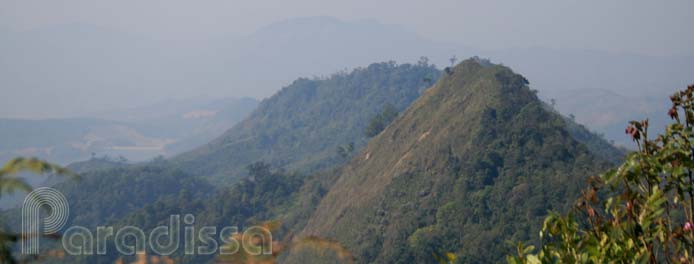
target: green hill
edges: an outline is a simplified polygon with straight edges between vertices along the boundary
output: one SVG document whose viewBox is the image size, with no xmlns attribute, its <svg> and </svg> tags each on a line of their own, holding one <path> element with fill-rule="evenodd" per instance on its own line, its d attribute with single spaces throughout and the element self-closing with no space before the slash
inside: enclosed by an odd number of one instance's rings
<svg viewBox="0 0 694 264">
<path fill-rule="evenodd" d="M 320 202 L 301 233 L 302 236 L 314 235 L 339 241 L 356 255 L 359 263 L 424 263 L 434 261 L 432 253 L 453 252 L 465 263 L 497 262 L 514 249 L 504 241 L 528 241 L 536 234 L 548 209 L 564 211 L 579 193 L 579 187 L 586 177 L 607 168 L 610 164 L 589 151 L 588 147 L 576 140 L 568 130 L 565 119 L 545 107 L 528 87 L 526 79 L 503 66 L 482 64 L 471 58 L 454 67 L 373 140 L 340 171 L 334 184 Z M 289 259 L 298 262 L 306 261 L 308 256 L 297 253 Z"/>
<path fill-rule="evenodd" d="M 166 222 L 170 214 L 194 213 L 201 223 L 214 226 L 242 225 L 254 219 L 269 219 L 284 213 L 293 203 L 293 199 L 308 172 L 336 166 L 348 161 L 349 153 L 346 157 L 338 154 L 338 147 L 353 144 L 353 152 L 365 145 L 368 139 L 364 132 L 372 119 L 390 106 L 400 112 L 411 104 L 429 84 L 426 80 L 436 80 L 441 73 L 432 64 L 397 64 L 390 62 L 375 64 L 346 73 L 341 73 L 322 79 L 299 79 L 262 103 L 249 117 L 212 142 L 195 150 L 170 159 L 101 170 L 84 172 L 81 182 L 66 182 L 56 187 L 64 192 L 72 206 L 70 223 L 88 226 L 99 224 L 133 225 L 147 229 L 155 224 Z M 281 171 L 297 171 L 301 173 L 274 173 L 284 178 L 270 177 L 268 181 L 255 183 L 244 180 L 248 174 L 247 166 L 262 161 Z M 99 257 L 106 262 L 116 259 L 114 255 Z M 257 201 L 257 209 L 245 201 Z M 206 184 L 210 179 L 215 185 Z M 285 178 L 292 182 L 282 183 Z M 86 258 L 88 263 L 95 258 Z M 275 191 L 278 186 L 282 187 L 280 191 Z"/>
<path fill-rule="evenodd" d="M 84 173 L 82 182 L 67 182 L 60 185 L 72 206 L 70 224 L 93 225 L 137 226 L 147 230 L 167 222 L 170 214 L 194 214 L 197 226 L 245 226 L 268 220 L 280 220 L 284 227 L 275 233 L 279 239 L 294 234 L 319 236 L 338 240 L 357 256 L 359 262 L 432 262 L 432 252 L 454 252 L 467 262 L 493 262 L 501 260 L 512 248 L 503 242 L 530 240 L 539 228 L 542 218 L 549 209 L 565 209 L 577 194 L 584 178 L 609 166 L 609 161 L 602 157 L 620 156 L 621 152 L 584 128 L 561 116 L 537 99 L 524 78 L 507 68 L 472 58 L 447 71 L 435 85 L 427 89 L 426 78 L 437 79 L 440 72 L 429 65 L 381 63 L 324 79 L 300 79 L 264 101 L 251 116 L 208 145 L 170 160 L 156 160 L 148 163 L 114 167 Z M 109 255 L 66 260 L 70 262 L 110 263 L 118 257 L 111 249 Z M 319 261 L 299 251 L 285 261 L 303 263 Z M 212 256 L 181 256 L 186 263 L 208 262 Z M 209 185 L 205 178 L 218 184 Z M 374 120 L 383 123 L 373 127 Z"/>
<path fill-rule="evenodd" d="M 199 225 L 222 227 L 231 224 L 243 227 L 269 220 L 280 220 L 284 227 L 273 234 L 280 238 L 300 232 L 338 239 L 359 256 L 359 262 L 432 262 L 431 252 L 455 252 L 468 262 L 482 262 L 500 260 L 512 248 L 503 241 L 529 240 L 538 228 L 545 213 L 550 209 L 565 209 L 586 176 L 610 166 L 602 157 L 612 155 L 620 157 L 623 153 L 586 129 L 559 115 L 537 99 L 525 85 L 525 80 L 504 67 L 478 63 L 470 59 L 454 70 L 452 74 L 428 90 L 390 126 L 372 140 L 360 154 L 345 167 L 322 170 L 306 176 L 257 163 L 250 169 L 250 176 L 201 200 L 166 197 L 133 212 L 122 218 L 118 225 L 135 225 L 150 228 L 157 223 L 165 223 L 169 214 L 194 214 Z M 289 257 L 288 262 L 314 263 L 316 256 L 299 254 Z M 209 256 L 194 257 L 186 256 L 186 262 L 204 262 L 210 260 Z"/>
<path fill-rule="evenodd" d="M 246 166 L 257 161 L 263 161 L 278 167 L 306 172 L 328 167 L 340 162 L 342 158 L 335 153 L 339 146 L 353 143 L 356 148 L 363 146 L 367 140 L 363 133 L 370 119 L 389 105 L 400 111 L 409 106 L 429 84 L 426 80 L 436 80 L 440 74 L 434 66 L 421 63 L 415 65 L 409 64 L 398 65 L 393 62 L 371 64 L 364 68 L 360 68 L 348 73 L 339 73 L 323 79 L 299 79 L 264 101 L 259 106 L 250 116 L 217 139 L 202 147 L 174 158 L 174 162 L 179 163 L 181 168 L 195 175 L 205 176 L 218 181 L 232 182 L 244 177 Z"/>
<path fill-rule="evenodd" d="M 329 78 L 317 80 L 300 79 L 265 101 L 260 106 L 252 115 L 213 142 L 199 149 L 168 160 L 156 159 L 150 162 L 82 172 L 82 180 L 78 182 L 65 182 L 57 186 L 66 196 L 72 205 L 71 214 L 80 217 L 71 218 L 72 224 L 88 225 L 119 221 L 119 217 L 137 210 L 157 201 L 179 196 L 179 193 L 186 192 L 196 197 L 208 197 L 213 195 L 216 189 L 226 191 L 229 184 L 207 185 L 209 179 L 225 183 L 235 182 L 244 177 L 248 165 L 261 161 L 286 170 L 300 169 L 307 171 L 321 167 L 331 167 L 347 160 L 337 153 L 337 146 L 353 143 L 357 149 L 367 141 L 364 131 L 370 118 L 376 115 L 388 104 L 400 110 L 406 108 L 426 86 L 425 78 L 437 78 L 440 72 L 431 65 L 412 64 L 378 63 L 346 74 L 336 74 Z M 85 167 L 94 162 L 86 162 L 78 167 Z"/>
</svg>

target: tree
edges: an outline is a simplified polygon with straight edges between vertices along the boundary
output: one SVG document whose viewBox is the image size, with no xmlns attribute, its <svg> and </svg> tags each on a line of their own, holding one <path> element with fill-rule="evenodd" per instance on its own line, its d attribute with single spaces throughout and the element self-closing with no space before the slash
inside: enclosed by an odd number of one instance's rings
<svg viewBox="0 0 694 264">
<path fill-rule="evenodd" d="M 429 65 L 429 58 L 425 56 L 421 56 L 418 62 L 417 63 L 418 66 L 424 67 L 428 67 Z"/>
<path fill-rule="evenodd" d="M 15 176 L 16 174 L 25 171 L 43 175 L 44 174 L 67 175 L 77 179 L 79 176 L 71 172 L 66 168 L 35 158 L 27 158 L 19 157 L 11 160 L 4 165 L 0 170 L 0 197 L 13 193 L 17 191 L 30 192 L 33 188 L 23 179 Z"/>
<path fill-rule="evenodd" d="M 374 116 L 370 121 L 365 131 L 365 135 L 370 138 L 378 134 L 383 130 L 396 118 L 398 114 L 397 110 L 393 105 L 387 104 L 382 111 L 382 112 Z"/>
<path fill-rule="evenodd" d="M 4 165 L 0 170 L 0 197 L 8 195 L 18 191 L 29 192 L 33 189 L 24 179 L 15 176 L 17 174 L 26 171 L 42 175 L 44 174 L 67 175 L 73 178 L 79 178 L 79 176 L 71 172 L 66 168 L 35 158 L 25 158 L 19 157 L 11 160 Z M 24 262 L 28 260 L 16 260 L 12 254 L 12 248 L 14 244 L 23 239 L 31 238 L 34 234 L 11 233 L 4 230 L 0 230 L 0 263 L 13 263 Z M 30 259 L 39 259 L 39 256 L 31 256 Z M 57 238 L 52 235 L 47 238 Z"/>
<path fill-rule="evenodd" d="M 271 174 L 271 166 L 265 162 L 259 161 L 246 166 L 250 177 L 249 178 L 253 181 L 262 179 Z"/>
<path fill-rule="evenodd" d="M 238 243 L 227 244 L 225 247 L 232 249 L 236 249 L 235 253 L 227 255 L 219 255 L 215 263 L 233 263 L 256 264 L 273 264 L 278 262 L 278 258 L 282 255 L 292 251 L 304 251 L 302 250 L 314 251 L 324 256 L 328 252 L 333 252 L 338 259 L 334 259 L 335 263 L 355 263 L 355 258 L 351 252 L 342 246 L 339 242 L 314 236 L 310 236 L 302 238 L 296 238 L 289 236 L 282 241 L 272 240 L 272 232 L 278 230 L 281 224 L 277 221 L 269 221 L 261 224 L 256 229 L 250 230 L 252 235 L 234 234 L 231 238 Z M 267 249 L 269 254 L 262 252 Z"/>
<path fill-rule="evenodd" d="M 536 263 L 540 262 L 559 263 L 646 263 L 694 263 L 694 84 L 685 89 L 671 96 L 672 107 L 667 114 L 675 121 L 666 127 L 665 133 L 652 140 L 648 133 L 649 120 L 631 121 L 625 132 L 634 140 L 638 150 L 628 155 L 622 165 L 598 177 L 592 177 L 589 181 L 589 187 L 583 192 L 574 209 L 567 216 L 553 212 L 545 219 L 540 236 L 542 246 L 536 254 L 533 246 L 526 247 L 519 243 L 517 256 L 508 256 L 509 263 Z"/>
<path fill-rule="evenodd" d="M 354 143 L 352 142 L 348 143 L 350 144 L 342 145 L 338 146 L 337 153 L 342 159 L 346 159 L 347 158 L 351 155 L 354 150 Z"/>
<path fill-rule="evenodd" d="M 451 63 L 451 67 L 455 66 L 456 61 L 457 63 L 457 58 L 454 54 L 449 60 Z"/>
</svg>

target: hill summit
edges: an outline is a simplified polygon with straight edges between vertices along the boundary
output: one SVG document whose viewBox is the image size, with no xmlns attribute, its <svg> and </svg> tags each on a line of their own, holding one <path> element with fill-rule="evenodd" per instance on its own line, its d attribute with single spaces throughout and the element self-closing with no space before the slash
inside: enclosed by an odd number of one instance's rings
<svg viewBox="0 0 694 264">
<path fill-rule="evenodd" d="M 566 119 L 548 108 L 528 86 L 528 80 L 506 67 L 492 64 L 475 58 L 464 61 L 452 68 L 382 132 L 371 140 L 366 147 L 338 172 L 337 180 L 320 202 L 300 234 L 304 236 L 314 235 L 337 240 L 354 253 L 360 263 L 425 263 L 434 261 L 433 253 L 453 252 L 465 262 L 497 262 L 514 249 L 504 241 L 528 241 L 537 232 L 548 209 L 564 210 L 578 194 L 580 183 L 587 177 L 608 167 L 609 163 L 593 154 L 585 145 L 574 139 L 567 129 Z M 306 260 L 308 252 L 292 254 L 290 260 Z"/>
</svg>

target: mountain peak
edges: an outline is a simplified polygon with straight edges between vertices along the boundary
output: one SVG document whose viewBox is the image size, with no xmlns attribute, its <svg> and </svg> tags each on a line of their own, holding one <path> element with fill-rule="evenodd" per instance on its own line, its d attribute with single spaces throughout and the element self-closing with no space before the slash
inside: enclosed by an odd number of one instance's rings
<svg viewBox="0 0 694 264">
<path fill-rule="evenodd" d="M 526 79 L 504 66 L 487 63 L 474 58 L 464 61 L 452 68 L 379 135 L 369 142 L 362 152 L 341 169 L 336 182 L 320 203 L 301 234 L 325 237 L 342 242 L 365 262 L 423 262 L 432 256 L 425 248 L 434 248 L 450 252 L 457 252 L 471 262 L 495 261 L 478 257 L 503 256 L 498 240 L 502 238 L 494 223 L 504 218 L 526 214 L 526 218 L 505 228 L 505 237 L 536 233 L 540 225 L 530 227 L 529 223 L 539 223 L 547 208 L 566 207 L 572 197 L 579 193 L 570 186 L 579 186 L 588 170 L 605 168 L 606 163 L 595 157 L 568 133 L 562 117 L 546 108 L 529 87 Z M 499 254 L 475 252 L 480 247 Z M 436 244 L 445 237 L 449 244 Z"/>
</svg>

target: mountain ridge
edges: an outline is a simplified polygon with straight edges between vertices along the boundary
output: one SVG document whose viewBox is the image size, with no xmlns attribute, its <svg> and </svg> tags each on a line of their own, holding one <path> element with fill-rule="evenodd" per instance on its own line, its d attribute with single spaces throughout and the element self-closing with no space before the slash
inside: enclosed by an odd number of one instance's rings
<svg viewBox="0 0 694 264">
<path fill-rule="evenodd" d="M 566 209 L 572 196 L 578 196 L 578 183 L 591 174 L 610 165 L 591 154 L 587 147 L 573 139 L 560 115 L 546 110 L 544 105 L 528 87 L 526 79 L 499 65 L 484 67 L 476 59 L 469 59 L 453 68 L 389 126 L 338 172 L 337 179 L 310 217 L 299 236 L 318 236 L 339 241 L 356 255 L 359 262 L 422 263 L 432 262 L 431 254 L 437 251 L 454 252 L 467 262 L 498 262 L 509 249 L 498 238 L 528 241 L 538 228 L 546 209 Z M 290 262 L 307 261 L 306 256 L 299 252 L 289 257 Z M 506 227 L 494 226 L 494 222 L 509 223 Z M 513 223 L 513 214 L 525 215 Z"/>
<path fill-rule="evenodd" d="M 245 166 L 258 161 L 263 161 L 278 167 L 309 172 L 340 161 L 335 152 L 338 146 L 353 143 L 357 149 L 366 143 L 364 131 L 370 118 L 378 113 L 387 105 L 393 105 L 397 111 L 402 111 L 419 96 L 421 91 L 428 85 L 424 80 L 428 78 L 433 80 L 437 79 L 440 72 L 433 65 L 423 64 L 397 64 L 393 61 L 374 64 L 348 72 L 339 73 L 323 79 L 314 79 L 300 78 L 284 88 L 271 97 L 264 100 L 250 116 L 209 143 L 194 150 L 173 157 L 174 161 L 180 163 L 192 173 L 217 180 L 224 178 L 235 180 L 245 175 Z"/>
<path fill-rule="evenodd" d="M 430 65 L 396 65 L 392 63 L 379 63 L 360 69 L 353 75 L 341 73 L 328 79 L 300 79 L 260 105 L 250 117 L 205 147 L 214 150 L 189 160 L 159 159 L 143 164 L 118 165 L 96 164 L 99 169 L 84 174 L 82 183 L 65 182 L 56 187 L 63 190 L 79 216 L 70 220 L 72 224 L 114 223 L 147 228 L 167 221 L 169 214 L 195 214 L 201 224 L 220 227 L 232 224 L 242 227 L 276 219 L 286 224 L 276 235 L 282 237 L 304 231 L 303 235 L 313 234 L 342 242 L 364 262 L 430 262 L 432 249 L 454 252 L 470 262 L 484 262 L 484 257 L 505 255 L 507 249 L 499 238 L 527 241 L 546 209 L 560 208 L 582 177 L 602 164 L 586 147 L 578 143 L 567 130 L 568 120 L 552 110 L 527 87 L 527 80 L 509 69 L 475 58 L 447 70 L 434 86 L 421 79 L 441 73 Z M 388 102 L 401 113 L 374 138 L 364 135 L 368 120 L 383 111 Z M 610 148 L 603 140 L 577 125 L 584 141 L 599 141 L 595 149 Z M 483 247 L 477 254 L 460 254 L 475 247 L 459 242 L 469 240 Z M 353 151 L 342 157 L 337 150 L 354 139 Z M 506 231 L 482 224 L 491 221 L 509 223 Z M 210 261 L 209 257 L 197 256 L 188 261 Z M 511 201 L 520 208 L 506 208 L 505 201 Z M 116 255 L 88 258 L 115 260 Z M 206 176 L 200 169 L 221 172 Z M 464 238 L 446 236 L 465 233 Z M 523 215 L 518 221 L 511 213 Z M 448 225 L 476 221 L 460 226 Z M 560 175 L 556 180 L 551 177 L 555 172 Z M 96 192 L 84 192 L 84 186 Z"/>
</svg>

